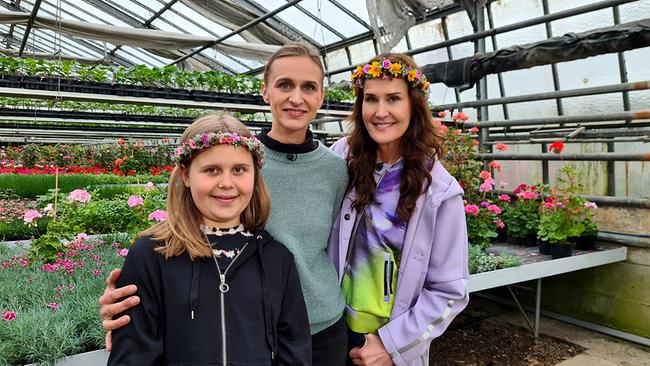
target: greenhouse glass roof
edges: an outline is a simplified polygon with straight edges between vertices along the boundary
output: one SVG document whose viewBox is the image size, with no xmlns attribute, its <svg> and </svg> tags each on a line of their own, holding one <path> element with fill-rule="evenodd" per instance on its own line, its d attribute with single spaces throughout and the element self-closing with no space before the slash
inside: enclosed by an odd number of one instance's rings
<svg viewBox="0 0 650 366">
<path fill-rule="evenodd" d="M 150 66 L 164 66 L 195 50 L 212 41 L 219 41 L 220 46 L 205 48 L 184 63 L 185 67 L 200 69 L 215 69 L 233 74 L 244 73 L 259 73 L 267 56 L 279 45 L 291 40 L 306 41 L 329 55 L 325 60 L 329 70 L 346 67 L 372 56 L 378 52 L 365 1 L 319 0 L 238 0 L 216 1 L 194 0 L 81 0 L 1 0 L 0 5 L 0 34 L 2 38 L 1 54 L 15 55 L 21 47 L 26 30 L 29 29 L 29 36 L 24 48 L 24 55 L 48 54 L 57 57 L 70 57 L 93 62 L 113 63 L 128 66 L 143 64 Z M 171 46 L 177 39 L 168 42 L 164 48 L 147 47 L 136 41 L 127 41 L 111 27 L 133 31 L 152 30 L 167 32 L 172 36 L 184 35 L 196 43 L 175 43 L 178 47 Z M 457 11 L 461 8 L 451 0 L 436 0 L 437 7 L 414 12 L 413 16 L 419 23 L 424 22 L 437 12 L 451 10 Z M 79 26 L 78 22 L 106 27 L 91 34 L 86 30 L 79 33 L 70 32 L 71 27 Z M 246 24 L 266 15 L 266 20 L 246 28 Z M 244 48 L 258 45 L 263 48 L 233 51 L 232 47 Z M 34 27 L 29 27 L 29 15 L 35 11 Z M 406 39 L 400 42 L 410 49 L 410 42 Z M 145 40 L 150 35 L 142 35 L 139 40 Z M 14 19 L 22 14 L 21 21 Z M 219 39 L 234 33 L 225 40 Z"/>
</svg>

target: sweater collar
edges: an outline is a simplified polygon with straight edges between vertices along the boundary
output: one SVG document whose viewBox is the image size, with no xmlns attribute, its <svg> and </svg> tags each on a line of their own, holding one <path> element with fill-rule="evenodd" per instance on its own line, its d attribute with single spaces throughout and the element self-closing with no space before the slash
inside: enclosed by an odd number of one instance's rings
<svg viewBox="0 0 650 366">
<path fill-rule="evenodd" d="M 268 134 L 271 129 L 267 127 L 262 129 L 262 131 L 256 137 L 267 147 L 272 150 L 282 153 L 302 154 L 314 151 L 318 147 L 318 143 L 314 140 L 312 131 L 307 129 L 305 140 L 302 144 L 289 144 L 283 143 L 272 138 Z"/>
</svg>

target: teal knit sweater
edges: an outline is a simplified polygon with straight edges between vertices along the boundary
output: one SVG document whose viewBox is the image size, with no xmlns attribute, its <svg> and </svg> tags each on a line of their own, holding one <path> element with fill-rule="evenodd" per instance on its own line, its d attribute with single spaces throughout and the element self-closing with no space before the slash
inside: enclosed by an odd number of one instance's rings
<svg viewBox="0 0 650 366">
<path fill-rule="evenodd" d="M 314 334 L 332 325 L 341 317 L 345 304 L 334 267 L 326 253 L 326 248 L 332 223 L 338 214 L 347 186 L 348 175 L 345 161 L 319 143 L 318 148 L 308 153 L 296 154 L 297 158 L 292 161 L 288 160 L 286 153 L 277 152 L 265 146 L 265 166 L 261 171 L 269 190 L 272 204 L 271 213 L 266 229 L 273 235 L 276 240 L 284 244 L 294 255 L 308 311 L 311 333 Z"/>
</svg>

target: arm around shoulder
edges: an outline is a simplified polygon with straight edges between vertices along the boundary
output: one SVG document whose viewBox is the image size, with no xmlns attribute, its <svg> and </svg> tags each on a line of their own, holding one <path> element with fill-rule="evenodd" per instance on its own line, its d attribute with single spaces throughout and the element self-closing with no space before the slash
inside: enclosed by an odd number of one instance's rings
<svg viewBox="0 0 650 366">
<path fill-rule="evenodd" d="M 159 266 L 160 260 L 160 254 L 154 252 L 155 243 L 147 238 L 140 238 L 130 249 L 123 266 L 121 275 L 117 285 L 136 284 L 138 289 L 137 294 L 141 299 L 140 305 L 125 311 L 131 318 L 131 323 L 112 332 L 113 345 L 109 360 L 108 365 L 157 365 L 163 363 L 163 342 L 160 324 L 161 286 Z"/>
</svg>

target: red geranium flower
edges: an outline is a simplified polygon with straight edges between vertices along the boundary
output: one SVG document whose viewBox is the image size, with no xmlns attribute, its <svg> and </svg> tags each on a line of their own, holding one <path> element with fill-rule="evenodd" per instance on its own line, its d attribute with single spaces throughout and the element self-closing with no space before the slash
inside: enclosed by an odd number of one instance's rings
<svg viewBox="0 0 650 366">
<path fill-rule="evenodd" d="M 553 142 L 549 147 L 549 150 L 558 154 L 562 152 L 564 148 L 564 143 L 561 141 L 555 141 L 557 142 Z"/>
</svg>

